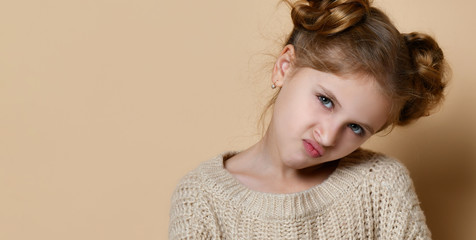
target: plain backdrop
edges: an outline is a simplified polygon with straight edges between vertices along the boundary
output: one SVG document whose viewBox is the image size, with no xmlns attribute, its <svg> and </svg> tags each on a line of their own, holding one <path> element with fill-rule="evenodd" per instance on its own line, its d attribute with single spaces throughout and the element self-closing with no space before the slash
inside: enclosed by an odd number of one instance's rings
<svg viewBox="0 0 476 240">
<path fill-rule="evenodd" d="M 0 5 L 0 239 L 10 240 L 29 239 L 116 239 L 166 239 L 171 192 L 181 177 L 200 163 L 226 150 L 241 150 L 257 141 L 261 133 L 256 126 L 263 105 L 272 92 L 269 77 L 274 58 L 291 26 L 288 8 L 277 0 L 205 1 L 123 0 L 1 0 Z M 409 127 L 396 129 L 387 136 L 376 136 L 365 146 L 398 158 L 409 168 L 430 228 L 435 239 L 476 239 L 476 233 L 476 87 L 476 62 L 474 2 L 459 0 L 375 0 L 391 17 L 402 32 L 421 31 L 429 33 L 439 41 L 453 70 L 453 77 L 448 89 L 447 101 L 437 113 Z"/>
</svg>

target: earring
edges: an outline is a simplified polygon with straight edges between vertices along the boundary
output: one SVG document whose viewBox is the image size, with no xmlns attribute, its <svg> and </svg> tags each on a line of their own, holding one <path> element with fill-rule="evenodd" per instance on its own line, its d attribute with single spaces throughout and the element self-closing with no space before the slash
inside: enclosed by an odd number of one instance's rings
<svg viewBox="0 0 476 240">
<path fill-rule="evenodd" d="M 277 86 L 273 83 L 271 86 L 272 89 L 275 89 L 276 87 Z"/>
</svg>

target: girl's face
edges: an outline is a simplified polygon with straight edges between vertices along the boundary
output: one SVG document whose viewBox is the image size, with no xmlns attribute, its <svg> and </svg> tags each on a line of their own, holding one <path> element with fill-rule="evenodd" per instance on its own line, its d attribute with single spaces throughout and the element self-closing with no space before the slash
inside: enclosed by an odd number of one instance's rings
<svg viewBox="0 0 476 240">
<path fill-rule="evenodd" d="M 282 87 L 275 103 L 270 128 L 277 152 L 284 164 L 295 169 L 302 169 L 344 157 L 354 151 L 385 124 L 390 108 L 389 100 L 382 94 L 376 81 L 372 78 L 359 75 L 342 77 L 308 68 L 291 69 L 285 62 L 278 71 L 282 73 L 281 77 L 275 77 L 276 69 L 273 78 L 277 86 Z"/>
</svg>

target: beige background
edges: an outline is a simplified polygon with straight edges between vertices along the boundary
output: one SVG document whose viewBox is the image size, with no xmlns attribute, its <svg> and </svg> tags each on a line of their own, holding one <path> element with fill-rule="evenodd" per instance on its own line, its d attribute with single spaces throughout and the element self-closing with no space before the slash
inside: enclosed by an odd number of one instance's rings
<svg viewBox="0 0 476 240">
<path fill-rule="evenodd" d="M 179 178 L 199 163 L 225 150 L 242 149 L 258 140 L 256 121 L 266 97 L 270 95 L 269 70 L 282 38 L 289 29 L 289 15 L 285 6 L 277 6 L 277 0 L 207 1 L 121 0 L 2 0 L 0 4 L 0 239 L 12 240 L 23 239 L 166 239 L 170 196 Z M 446 103 L 437 114 L 405 129 L 397 129 L 388 136 L 375 138 L 366 146 L 400 158 L 410 170 L 435 239 L 476 239 L 476 233 L 476 93 L 476 73 L 475 20 L 473 12 L 476 6 L 473 1 L 421 0 L 376 0 L 391 16 L 402 31 L 424 30 L 435 36 L 445 50 L 454 73 Z"/>
</svg>

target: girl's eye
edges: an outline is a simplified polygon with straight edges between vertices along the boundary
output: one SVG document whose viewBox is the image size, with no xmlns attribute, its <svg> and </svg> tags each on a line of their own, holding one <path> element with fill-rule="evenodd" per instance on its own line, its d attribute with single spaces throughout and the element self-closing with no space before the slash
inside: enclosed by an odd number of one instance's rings
<svg viewBox="0 0 476 240">
<path fill-rule="evenodd" d="M 362 136 L 364 133 L 364 131 L 362 127 L 356 124 L 350 124 L 348 125 L 351 130 L 356 134 L 360 136 Z"/>
<path fill-rule="evenodd" d="M 330 109 L 333 107 L 333 102 L 328 98 L 324 96 L 318 96 L 319 101 L 327 108 Z"/>
</svg>

